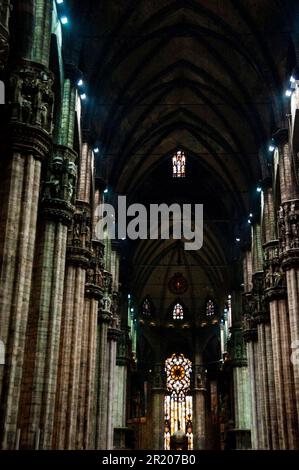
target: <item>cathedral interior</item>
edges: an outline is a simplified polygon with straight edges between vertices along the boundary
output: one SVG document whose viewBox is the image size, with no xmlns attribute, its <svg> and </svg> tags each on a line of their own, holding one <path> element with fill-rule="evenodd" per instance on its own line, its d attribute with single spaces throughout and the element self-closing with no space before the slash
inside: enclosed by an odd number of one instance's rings
<svg viewBox="0 0 299 470">
<path fill-rule="evenodd" d="M 0 106 L 0 443 L 2 450 L 105 450 L 110 449 L 201 450 L 252 449 L 299 450 L 299 6 L 297 0 L 0 0 L 0 79 L 5 87 L 5 104 Z M 107 231 L 100 237 L 97 228 L 103 203 L 116 206 L 120 196 L 126 196 L 127 205 L 203 205 L 203 243 L 201 249 L 185 250 L 184 238 L 110 237 Z M 118 227 L 118 217 L 110 223 Z"/>
</svg>

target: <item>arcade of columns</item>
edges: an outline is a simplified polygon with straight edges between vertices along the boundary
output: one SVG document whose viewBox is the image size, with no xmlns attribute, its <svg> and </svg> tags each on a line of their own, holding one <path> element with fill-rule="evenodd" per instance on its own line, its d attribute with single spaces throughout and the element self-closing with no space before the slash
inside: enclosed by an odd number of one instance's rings
<svg viewBox="0 0 299 470">
<path fill-rule="evenodd" d="M 292 98 L 293 115 L 288 128 L 277 131 L 274 137 L 277 146 L 274 155 L 272 177 L 266 178 L 263 184 L 261 217 L 253 221 L 251 247 L 247 246 L 245 250 L 244 261 L 244 338 L 247 344 L 247 350 L 251 405 L 251 437 L 253 449 L 298 449 L 299 445 L 298 423 L 299 401 L 299 365 L 294 358 L 295 347 L 298 347 L 299 329 L 299 290 L 298 280 L 299 258 L 299 191 L 296 172 L 298 172 L 295 136 L 298 123 L 296 113 L 299 95 L 297 86 Z"/>
<path fill-rule="evenodd" d="M 104 260 L 104 244 L 95 237 L 94 207 L 101 201 L 103 182 L 93 176 L 94 158 L 89 132 L 81 130 L 81 111 L 76 84 L 80 76 L 74 62 L 65 63 L 62 84 L 62 102 L 58 103 L 53 91 L 53 74 L 49 69 L 51 31 L 53 31 L 53 1 L 38 0 L 33 10 L 33 1 L 15 1 L 13 11 L 9 1 L 1 2 L 0 32 L 1 56 L 1 73 L 6 85 L 6 116 L 1 125 L 1 213 L 0 250 L 2 254 L 0 304 L 0 339 L 5 348 L 5 359 L 0 366 L 0 382 L 1 402 L 0 429 L 2 449 L 108 449 L 113 447 L 113 427 L 125 427 L 125 401 L 118 402 L 115 391 L 121 395 L 126 388 L 126 347 L 117 348 L 118 339 L 123 336 L 118 313 L 118 275 L 119 255 L 116 247 L 107 246 L 111 255 Z M 12 53 L 9 61 L 9 44 L 8 21 L 10 13 L 22 21 L 24 36 L 17 36 L 22 43 L 22 56 Z M 76 125 L 79 130 L 78 142 L 74 143 Z M 35 10 L 35 28 L 30 27 Z M 53 118 L 54 103 L 57 115 Z"/>
</svg>

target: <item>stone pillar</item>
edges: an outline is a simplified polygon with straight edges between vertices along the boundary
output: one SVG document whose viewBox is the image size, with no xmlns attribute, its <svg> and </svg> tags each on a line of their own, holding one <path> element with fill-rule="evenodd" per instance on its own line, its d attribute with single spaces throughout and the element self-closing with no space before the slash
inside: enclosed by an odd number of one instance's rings
<svg viewBox="0 0 299 470">
<path fill-rule="evenodd" d="M 252 318 L 250 307 L 251 301 L 251 294 L 246 293 L 244 297 L 244 305 L 243 309 L 245 314 L 244 318 L 243 333 L 244 340 L 247 345 L 248 374 L 249 378 L 250 394 L 251 423 L 250 427 L 251 431 L 251 447 L 255 450 L 259 448 L 259 435 L 258 416 L 259 412 L 258 405 L 258 398 L 257 394 L 258 390 L 258 375 L 255 363 L 257 350 L 257 332 L 255 324 Z"/>
<path fill-rule="evenodd" d="M 61 332 L 59 366 L 57 390 L 55 435 L 54 446 L 59 449 L 75 449 L 76 445 L 77 420 L 79 389 L 79 383 L 82 339 L 82 335 L 86 273 L 91 258 L 90 221 L 90 212 L 88 204 L 77 200 L 73 223 L 69 234 L 66 263 L 67 261 L 64 289 L 63 314 Z"/>
<path fill-rule="evenodd" d="M 85 290 L 85 295 L 83 321 L 81 352 L 80 375 L 80 384 L 78 404 L 78 425 L 76 439 L 76 449 L 94 449 L 95 429 L 95 409 L 96 371 L 97 337 L 97 324 L 99 304 L 103 296 L 103 252 L 104 248 L 102 242 L 94 240 L 92 243 L 93 247 L 93 255 L 88 269 Z"/>
<path fill-rule="evenodd" d="M 114 441 L 114 396 L 116 383 L 115 382 L 116 361 L 117 349 L 117 342 L 120 335 L 120 331 L 116 320 L 112 320 L 112 324 L 108 330 L 108 386 L 107 421 L 107 449 L 112 450 Z"/>
<path fill-rule="evenodd" d="M 265 287 L 265 296 L 269 304 L 271 327 L 272 350 L 273 356 L 267 362 L 268 367 L 273 369 L 273 383 L 269 383 L 270 404 L 273 403 L 273 394 L 275 394 L 277 421 L 277 440 L 275 449 L 296 449 L 296 411 L 294 408 L 294 392 L 291 366 L 289 358 L 290 332 L 287 310 L 285 277 L 281 267 L 281 262 L 279 256 L 279 243 L 277 237 L 277 229 L 276 216 L 274 208 L 273 193 L 271 186 L 264 190 L 263 195 L 263 227 Z M 274 436 L 274 429 L 271 434 Z"/>
<path fill-rule="evenodd" d="M 107 445 L 107 438 L 106 434 L 107 428 L 107 410 L 108 404 L 107 400 L 108 394 L 108 372 L 107 368 L 108 356 L 108 329 L 111 319 L 111 295 L 112 277 L 106 270 L 104 273 L 104 296 L 102 302 L 102 304 L 99 309 L 98 322 L 99 320 L 98 331 L 97 358 L 97 404 L 96 427 L 96 440 L 95 445 L 97 449 L 105 450 Z"/>
<path fill-rule="evenodd" d="M 27 322 L 30 298 L 31 283 L 36 231 L 37 212 L 40 186 L 41 162 L 48 157 L 51 144 L 53 97 L 52 87 L 54 79 L 48 69 L 48 58 L 50 43 L 51 15 L 51 3 L 44 1 L 44 33 L 43 38 L 44 58 L 25 56 L 14 64 L 7 86 L 7 100 L 11 103 L 3 126 L 0 131 L 1 151 L 1 172 L 3 180 L 0 191 L 1 203 L 0 226 L 0 251 L 2 255 L 0 277 L 0 337 L 6 348 L 6 357 L 5 366 L 0 378 L 1 392 L 1 413 L 0 420 L 2 449 L 13 449 L 17 444 L 17 424 Z M 41 47 L 41 38 L 37 38 L 33 29 L 28 32 L 33 36 L 35 47 Z"/>
<path fill-rule="evenodd" d="M 292 427 L 291 436 L 289 433 L 290 447 L 295 445 L 298 450 L 298 430 L 299 408 L 299 366 L 291 364 L 291 344 L 299 340 L 299 281 L 299 190 L 294 169 L 295 169 L 292 155 L 292 151 L 289 144 L 289 134 L 286 129 L 282 129 L 274 136 L 279 148 L 279 171 L 281 194 L 281 204 L 278 216 L 278 231 L 279 239 L 280 259 L 282 263 L 282 268 L 285 273 L 287 292 L 289 323 L 289 329 L 284 330 L 284 340 L 282 344 L 284 348 L 285 370 L 288 375 L 289 393 L 291 388 L 294 390 L 297 413 L 293 410 L 294 420 L 287 425 Z M 294 385 L 293 387 L 291 377 L 293 377 Z M 285 344 L 290 339 L 291 343 Z M 291 406 L 290 402 L 285 405 Z"/>
<path fill-rule="evenodd" d="M 206 386 L 206 375 L 204 370 L 202 366 L 194 364 L 194 377 L 193 400 L 193 446 L 194 450 L 206 450 L 206 396 L 207 391 Z"/>
<path fill-rule="evenodd" d="M 164 418 L 165 420 L 164 411 L 164 398 L 166 393 L 165 382 L 165 373 L 163 365 L 159 364 L 155 364 L 153 372 L 153 385 L 151 391 L 151 436 L 152 450 L 164 450 Z"/>
<path fill-rule="evenodd" d="M 128 349 L 128 332 L 123 328 L 118 342 L 116 362 L 114 397 L 114 427 L 118 444 L 117 448 L 121 449 L 125 449 L 126 416 L 127 400 L 127 370 L 129 362 Z"/>
<path fill-rule="evenodd" d="M 232 314 L 233 318 L 231 330 L 230 349 L 231 362 L 233 370 L 234 402 L 235 427 L 236 439 L 236 449 L 246 449 L 251 448 L 251 439 L 250 435 L 251 421 L 250 391 L 248 367 L 247 366 L 247 356 L 246 345 L 243 338 L 240 314 L 241 307 L 238 293 L 234 292 L 232 296 Z"/>
<path fill-rule="evenodd" d="M 252 317 L 251 321 L 257 328 L 257 343 L 253 345 L 254 353 L 254 363 L 256 378 L 256 396 L 257 416 L 258 438 L 258 449 L 270 449 L 270 443 L 268 430 L 269 418 L 269 404 L 266 387 L 266 366 L 265 337 L 263 333 L 263 328 L 257 327 L 257 319 L 261 317 L 264 313 L 263 290 L 264 277 L 263 272 L 263 256 L 262 249 L 261 228 L 258 222 L 254 222 L 252 228 L 252 280 L 251 303 L 250 307 Z"/>
<path fill-rule="evenodd" d="M 20 448 L 51 448 L 52 443 L 59 347 L 65 265 L 67 234 L 67 227 L 70 226 L 74 210 L 74 192 L 76 180 L 76 165 L 77 155 L 73 150 L 60 146 L 56 146 L 49 166 L 41 203 L 39 231 L 40 236 L 36 244 L 36 249 L 28 325 L 27 329 L 19 424 L 21 431 Z"/>
<path fill-rule="evenodd" d="M 96 449 L 101 450 L 106 450 L 106 435 L 104 434 L 106 430 L 107 392 L 107 366 L 106 368 L 107 360 L 107 340 L 108 328 L 110 321 L 110 312 L 105 312 L 100 309 L 98 317 L 98 332 L 97 355 L 97 375 L 96 388 L 97 398 L 96 396 L 97 404 L 95 443 Z"/>
<path fill-rule="evenodd" d="M 249 380 L 250 409 L 251 413 L 250 425 L 251 435 L 251 445 L 252 449 L 258 449 L 259 434 L 258 419 L 258 399 L 257 395 L 258 391 L 258 376 L 255 362 L 257 347 L 257 334 L 256 325 L 253 318 L 252 305 L 252 254 L 249 244 L 245 248 L 243 263 L 244 295 L 243 293 L 243 336 L 247 349 L 248 372 Z"/>
</svg>

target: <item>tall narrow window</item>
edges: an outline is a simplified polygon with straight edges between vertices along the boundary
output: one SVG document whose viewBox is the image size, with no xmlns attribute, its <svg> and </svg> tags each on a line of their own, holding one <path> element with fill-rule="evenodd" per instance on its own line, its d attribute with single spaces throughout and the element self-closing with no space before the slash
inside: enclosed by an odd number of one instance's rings
<svg viewBox="0 0 299 470">
<path fill-rule="evenodd" d="M 176 320 L 182 320 L 184 318 L 184 314 L 183 307 L 180 303 L 178 303 L 174 306 L 173 311 L 173 319 Z"/>
<path fill-rule="evenodd" d="M 210 317 L 214 315 L 215 314 L 215 310 L 214 303 L 211 299 L 209 300 L 208 301 L 206 305 L 206 316 Z"/>
<path fill-rule="evenodd" d="M 178 178 L 185 177 L 186 158 L 184 152 L 179 150 L 175 154 L 172 159 L 173 169 L 173 177 Z"/>
<path fill-rule="evenodd" d="M 192 396 L 188 395 L 190 389 L 192 366 L 192 362 L 182 354 L 174 354 L 165 361 L 165 367 L 168 393 L 165 397 L 164 406 L 165 417 L 164 440 L 164 446 L 165 450 L 170 450 L 170 436 L 180 429 L 183 430 L 188 438 L 188 450 L 193 450 L 192 413 Z"/>
</svg>

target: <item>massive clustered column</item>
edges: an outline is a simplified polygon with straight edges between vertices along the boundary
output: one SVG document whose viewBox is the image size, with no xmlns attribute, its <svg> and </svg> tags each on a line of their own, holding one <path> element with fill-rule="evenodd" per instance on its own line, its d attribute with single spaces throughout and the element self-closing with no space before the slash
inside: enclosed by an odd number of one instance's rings
<svg viewBox="0 0 299 470">
<path fill-rule="evenodd" d="M 151 407 L 150 411 L 151 421 L 151 439 L 150 441 L 152 450 L 163 450 L 164 446 L 164 438 L 163 433 L 165 416 L 164 415 L 164 398 L 167 391 L 165 385 L 165 373 L 164 368 L 162 364 L 155 364 L 153 372 L 153 382 L 151 392 Z"/>
<path fill-rule="evenodd" d="M 114 399 L 114 427 L 116 440 L 115 444 L 116 448 L 125 449 L 126 418 L 127 398 L 127 371 L 129 362 L 128 349 L 128 333 L 125 326 L 122 326 L 122 330 L 118 341 L 117 350 L 115 376 Z"/>
<path fill-rule="evenodd" d="M 282 264 L 282 268 L 285 272 L 287 291 L 289 322 L 289 330 L 285 329 L 284 336 L 285 335 L 283 344 L 284 348 L 283 356 L 285 360 L 285 370 L 291 370 L 291 374 L 288 378 L 289 388 L 293 388 L 295 393 L 295 400 L 297 411 L 293 413 L 294 420 L 287 425 L 292 426 L 293 438 L 291 435 L 292 442 L 297 441 L 297 449 L 298 447 L 298 428 L 299 406 L 299 365 L 291 363 L 291 345 L 297 341 L 299 337 L 299 275 L 299 191 L 294 170 L 295 166 L 292 157 L 291 147 L 289 143 L 289 132 L 285 129 L 279 131 L 275 136 L 279 146 L 279 173 L 281 193 L 281 204 L 278 215 L 279 243 L 280 257 Z M 291 383 L 293 375 L 294 388 Z M 291 339 L 290 344 L 285 344 Z"/>
<path fill-rule="evenodd" d="M 242 333 L 241 312 L 241 300 L 239 292 L 233 292 L 232 297 L 232 318 L 231 337 L 230 342 L 232 351 L 231 355 L 233 371 L 234 400 L 235 418 L 236 446 L 237 449 L 245 449 L 251 448 L 250 432 L 251 424 L 250 388 L 249 379 L 249 374 L 248 370 L 246 345 L 244 341 Z"/>
<path fill-rule="evenodd" d="M 252 310 L 252 253 L 250 249 L 246 249 L 244 256 L 243 267 L 244 288 L 243 303 L 244 323 L 243 332 L 244 340 L 247 345 L 247 352 L 248 368 L 250 392 L 251 412 L 251 445 L 252 449 L 258 449 L 259 435 L 258 416 L 259 412 L 258 405 L 258 388 L 259 386 L 257 369 L 255 364 L 257 353 L 257 332 L 255 323 L 253 319 Z"/>
<path fill-rule="evenodd" d="M 252 281 L 253 285 L 252 292 L 252 311 L 254 320 L 257 326 L 258 341 L 257 345 L 257 355 L 255 365 L 258 369 L 259 381 L 258 398 L 258 417 L 259 435 L 258 446 L 262 449 L 278 449 L 277 415 L 276 410 L 276 400 L 274 388 L 274 375 L 270 316 L 264 296 L 264 282 L 263 263 L 262 240 L 261 228 L 259 224 L 254 223 L 252 233 L 252 252 L 253 256 Z"/>
<path fill-rule="evenodd" d="M 107 437 L 106 433 L 107 429 L 108 390 L 108 381 L 109 377 L 108 366 L 109 353 L 108 346 L 108 330 L 111 320 L 111 310 L 112 302 L 111 298 L 112 280 L 112 275 L 106 271 L 104 273 L 104 295 L 102 301 L 102 305 L 99 306 L 98 323 L 98 333 L 97 356 L 97 405 L 96 428 L 96 435 L 95 444 L 97 449 L 106 449 L 107 443 Z"/>
<path fill-rule="evenodd" d="M 98 311 L 101 300 L 103 296 L 103 254 L 104 248 L 102 242 L 93 240 L 92 245 L 92 249 L 93 255 L 87 272 L 83 318 L 80 373 L 80 384 L 78 404 L 78 426 L 76 436 L 76 449 L 90 449 L 94 448 L 95 431 L 96 397 L 96 368 Z"/>
<path fill-rule="evenodd" d="M 39 0 L 34 11 L 31 3 L 17 2 L 15 13 L 21 22 L 31 16 L 24 31 L 31 39 L 33 46 L 30 52 L 30 41 L 20 36 L 16 38 L 22 45 L 22 57 L 15 56 L 16 62 L 12 63 L 9 82 L 7 86 L 7 97 L 11 103 L 4 128 L 1 129 L 1 140 L 6 146 L 2 148 L 1 171 L 3 182 L 1 189 L 2 208 L 1 213 L 0 249 L 2 254 L 2 261 L 0 279 L 0 337 L 6 348 L 5 365 L 1 379 L 1 434 L 2 448 L 7 449 L 18 447 L 20 435 L 17 423 L 27 322 L 29 306 L 36 231 L 37 213 L 40 186 L 41 162 L 48 157 L 51 143 L 53 96 L 52 88 L 53 78 L 48 69 L 52 11 L 52 2 Z M 19 34 L 22 30 L 17 22 L 15 34 Z M 35 20 L 35 28 L 28 30 L 28 24 L 32 26 Z M 20 14 L 23 8 L 24 15 L 23 19 Z M 42 10 L 43 18 L 38 14 Z"/>
<path fill-rule="evenodd" d="M 273 404 L 273 391 L 275 395 L 277 418 L 278 437 L 277 448 L 284 449 L 294 449 L 297 447 L 296 440 L 296 410 L 294 407 L 294 393 L 292 372 L 289 358 L 290 334 L 287 307 L 287 296 L 284 273 L 281 268 L 281 262 L 279 258 L 279 243 L 277 237 L 277 227 L 273 196 L 273 191 L 271 185 L 264 190 L 263 205 L 263 226 L 265 285 L 265 296 L 269 303 L 271 323 L 272 346 L 273 354 L 268 361 L 268 366 L 273 367 L 274 373 L 274 391 L 271 386 L 269 390 L 271 403 Z"/>
<path fill-rule="evenodd" d="M 59 141 L 59 145 L 54 145 L 52 157 L 49 163 L 42 193 L 39 227 L 40 236 L 37 242 L 29 319 L 27 331 L 26 358 L 24 366 L 20 421 L 22 447 L 48 449 L 52 447 L 58 364 L 65 267 L 67 239 L 67 232 L 72 222 L 74 212 L 75 194 L 77 178 L 77 154 L 73 149 L 74 125 L 76 102 L 75 73 L 72 78 L 66 78 L 64 85 L 64 95 L 57 133 L 54 138 Z"/>
<path fill-rule="evenodd" d="M 86 273 L 91 258 L 90 219 L 90 211 L 88 205 L 81 201 L 77 201 L 73 224 L 69 234 L 66 264 L 67 262 L 64 291 L 63 315 L 60 348 L 59 371 L 56 408 L 56 430 L 55 447 L 60 448 L 74 449 L 76 445 L 77 413 L 79 392 L 79 383 L 82 339 L 82 335 L 84 304 Z"/>
<path fill-rule="evenodd" d="M 62 169 L 59 181 L 59 188 L 60 194 L 56 193 L 57 199 L 53 200 L 44 197 L 41 213 L 40 235 L 37 243 L 30 308 L 26 338 L 25 361 L 24 365 L 20 417 L 19 417 L 21 433 L 21 447 L 51 447 L 51 440 L 53 429 L 58 359 L 65 264 L 67 233 L 67 227 L 71 223 L 73 207 L 69 199 L 68 189 L 63 185 L 63 181 L 71 181 L 76 175 L 75 165 L 73 168 L 75 156 L 71 150 L 65 150 L 60 148 L 55 155 L 55 164 Z M 69 173 L 63 173 L 64 168 L 68 169 Z"/>
<path fill-rule="evenodd" d="M 120 335 L 120 331 L 117 317 L 113 316 L 111 324 L 108 330 L 108 354 L 107 358 L 108 376 L 108 386 L 107 421 L 107 442 L 106 449 L 113 449 L 114 439 L 114 396 L 116 383 L 115 380 L 116 360 L 117 352 L 117 344 Z"/>
<path fill-rule="evenodd" d="M 204 369 L 202 365 L 194 364 L 194 377 L 193 400 L 193 427 L 194 441 L 193 446 L 195 450 L 202 450 L 206 449 L 206 436 L 207 432 L 206 425 L 206 396 L 207 392 L 206 383 L 206 374 Z M 198 355 L 197 362 L 202 363 L 202 357 Z"/>
<path fill-rule="evenodd" d="M 92 256 L 92 242 L 91 238 L 93 217 L 91 213 L 90 194 L 86 191 L 86 187 L 91 188 L 90 181 L 92 173 L 92 165 L 87 169 L 85 160 L 87 144 L 83 144 L 80 159 L 80 167 L 76 197 L 76 208 L 71 227 L 69 231 L 66 261 L 66 269 L 64 289 L 63 312 L 61 330 L 59 368 L 57 388 L 54 447 L 60 449 L 68 449 L 83 448 L 82 416 L 78 410 L 84 410 L 81 393 L 85 394 L 81 384 L 84 379 L 80 374 L 82 370 L 81 363 L 81 354 L 87 360 L 85 353 L 89 334 L 89 320 L 85 319 L 86 306 L 85 295 L 86 272 L 89 267 Z M 72 95 L 67 91 L 72 91 L 71 83 L 67 82 L 65 86 L 66 103 L 70 103 Z M 69 121 L 65 115 L 65 126 L 69 134 L 73 134 L 74 120 Z M 90 314 L 93 320 L 95 320 L 96 305 L 92 302 Z M 85 168 L 83 172 L 81 167 Z"/>
</svg>

